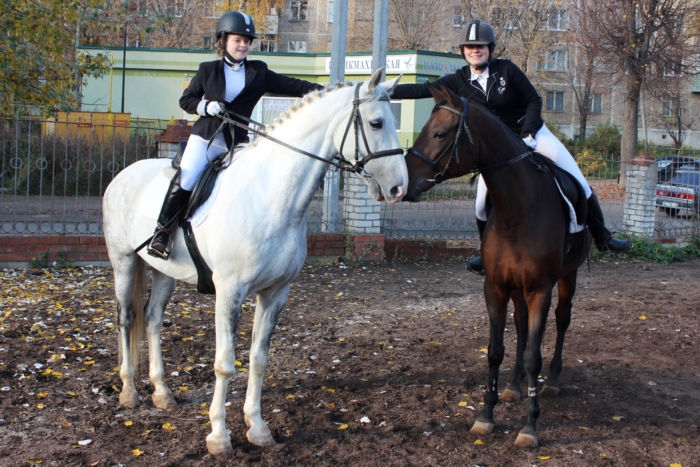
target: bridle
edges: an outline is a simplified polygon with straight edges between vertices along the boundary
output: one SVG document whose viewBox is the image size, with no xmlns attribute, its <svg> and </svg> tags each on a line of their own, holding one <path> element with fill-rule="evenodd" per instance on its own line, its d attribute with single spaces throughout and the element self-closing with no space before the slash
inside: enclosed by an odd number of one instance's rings
<svg viewBox="0 0 700 467">
<path fill-rule="evenodd" d="M 463 132 L 468 135 L 471 150 L 470 155 L 474 163 L 474 168 L 464 175 L 480 173 L 505 165 L 517 162 L 531 155 L 532 151 L 527 151 L 512 159 L 489 166 L 480 168 L 475 157 L 475 143 L 467 121 L 469 110 L 469 103 L 467 99 L 462 97 L 463 108 L 461 112 L 447 105 L 436 105 L 433 111 L 434 112 L 441 108 L 459 116 L 460 120 L 453 140 L 447 145 L 444 148 L 437 157 L 433 160 L 413 147 L 408 148 L 406 158 L 410 154 L 415 156 L 430 167 L 435 173 L 434 178 L 425 180 L 427 182 L 438 184 L 443 183 L 447 178 L 445 174 L 449 170 L 453 157 L 458 165 L 460 163 L 459 148 L 458 143 L 459 139 Z M 439 162 L 449 153 L 449 158 L 444 168 L 440 170 Z"/>
<path fill-rule="evenodd" d="M 359 99 L 359 91 L 362 83 L 358 83 L 355 88 L 352 112 L 343 136 L 339 153 L 333 160 L 328 160 L 288 144 L 269 135 L 257 128 L 248 126 L 249 123 L 261 128 L 266 126 L 234 112 L 227 111 L 226 115 L 220 116 L 222 123 L 212 138 L 212 141 L 221 130 L 226 123 L 243 128 L 280 145 L 306 156 L 331 165 L 339 169 L 356 173 L 371 179 L 373 175 L 365 170 L 365 164 L 371 160 L 383 157 L 404 154 L 403 148 L 399 148 L 372 152 L 368 143 L 359 109 L 360 105 L 372 99 Z M 355 135 L 355 159 L 354 163 L 343 156 L 343 148 L 352 124 Z M 359 139 L 361 133 L 367 155 L 360 157 L 359 150 Z M 377 99 L 378 101 L 389 102 L 389 97 L 385 95 Z M 247 122 L 247 125 L 234 120 L 230 116 Z"/>
</svg>

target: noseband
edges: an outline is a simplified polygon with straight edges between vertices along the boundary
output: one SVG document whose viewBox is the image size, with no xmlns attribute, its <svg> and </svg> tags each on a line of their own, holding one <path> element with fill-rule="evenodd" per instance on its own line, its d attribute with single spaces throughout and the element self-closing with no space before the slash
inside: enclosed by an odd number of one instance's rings
<svg viewBox="0 0 700 467">
<path fill-rule="evenodd" d="M 481 173 L 505 165 L 517 162 L 531 155 L 532 151 L 527 151 L 514 158 L 486 167 L 480 167 L 475 157 L 475 143 L 467 122 L 469 107 L 469 103 L 467 99 L 462 97 L 463 108 L 461 112 L 453 108 L 446 105 L 442 105 L 436 106 L 434 110 L 443 109 L 460 116 L 460 121 L 454 138 L 441 152 L 435 160 L 431 160 L 428 156 L 419 151 L 414 147 L 410 147 L 407 151 L 407 157 L 410 153 L 415 156 L 430 167 L 435 173 L 434 179 L 424 180 L 438 185 L 447 179 L 445 174 L 449 168 L 453 157 L 454 157 L 458 165 L 460 163 L 458 141 L 463 131 L 466 133 L 469 139 L 471 149 L 470 153 L 474 163 L 474 169 L 467 173 Z M 440 170 L 438 162 L 449 153 L 450 155 L 444 169 Z"/>
</svg>

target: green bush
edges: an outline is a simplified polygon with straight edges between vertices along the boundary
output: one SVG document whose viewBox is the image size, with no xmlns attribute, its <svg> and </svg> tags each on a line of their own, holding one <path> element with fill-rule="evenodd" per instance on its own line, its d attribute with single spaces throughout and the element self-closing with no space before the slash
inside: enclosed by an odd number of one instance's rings
<svg viewBox="0 0 700 467">
<path fill-rule="evenodd" d="M 621 132 L 614 126 L 603 125 L 596 128 L 591 134 L 587 136 L 582 149 L 587 150 L 594 154 L 610 159 L 610 158 L 619 159 L 621 144 Z"/>
<path fill-rule="evenodd" d="M 687 247 L 664 247 L 659 243 L 645 238 L 629 237 L 633 244 L 633 248 L 622 256 L 625 258 L 660 264 L 669 264 L 673 262 L 687 261 L 691 259 L 700 258 L 700 236 L 695 236 Z M 605 259 L 611 259 L 614 257 L 609 253 L 599 253 L 595 255 L 596 250 L 594 247 L 591 251 L 593 256 Z"/>
</svg>

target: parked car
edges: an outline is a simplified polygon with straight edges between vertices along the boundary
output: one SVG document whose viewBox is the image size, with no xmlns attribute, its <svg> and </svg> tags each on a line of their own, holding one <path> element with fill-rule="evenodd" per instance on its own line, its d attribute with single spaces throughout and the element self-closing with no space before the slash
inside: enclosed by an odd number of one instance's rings
<svg viewBox="0 0 700 467">
<path fill-rule="evenodd" d="M 679 171 L 692 170 L 700 170 L 700 160 L 689 157 L 681 156 L 668 156 L 657 159 L 657 182 L 660 183 L 669 181 L 676 176 Z"/>
<path fill-rule="evenodd" d="M 682 211 L 688 211 L 695 215 L 700 215 L 700 171 L 683 171 L 667 182 L 657 184 L 656 195 L 656 206 L 663 210 L 670 216 L 675 217 Z"/>
</svg>

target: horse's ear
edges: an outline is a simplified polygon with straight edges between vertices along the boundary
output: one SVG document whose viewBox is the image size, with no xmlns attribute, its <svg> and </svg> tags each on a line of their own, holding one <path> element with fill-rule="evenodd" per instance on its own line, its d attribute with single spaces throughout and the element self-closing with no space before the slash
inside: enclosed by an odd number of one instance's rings
<svg viewBox="0 0 700 467">
<path fill-rule="evenodd" d="M 369 93 L 374 93 L 375 88 L 381 83 L 384 75 L 384 69 L 383 67 L 376 70 L 373 74 L 369 80 L 367 88 Z"/>
<path fill-rule="evenodd" d="M 441 86 L 436 87 L 432 86 L 431 85 L 429 89 L 436 103 L 437 102 L 446 99 L 447 93 L 445 89 Z"/>
<path fill-rule="evenodd" d="M 445 97 L 450 106 L 454 107 L 455 108 L 460 108 L 462 107 L 461 100 L 460 96 L 455 93 L 451 90 L 449 89 L 445 89 Z"/>
<path fill-rule="evenodd" d="M 380 84 L 380 86 L 390 97 L 393 92 L 396 86 L 399 82 L 403 75 L 399 75 L 398 77 L 391 80 L 386 81 Z"/>
</svg>

